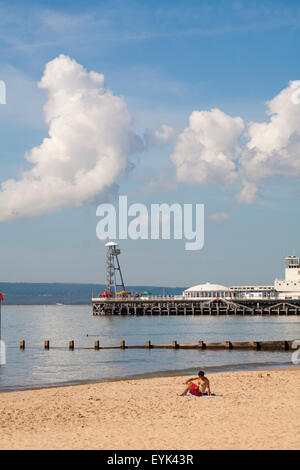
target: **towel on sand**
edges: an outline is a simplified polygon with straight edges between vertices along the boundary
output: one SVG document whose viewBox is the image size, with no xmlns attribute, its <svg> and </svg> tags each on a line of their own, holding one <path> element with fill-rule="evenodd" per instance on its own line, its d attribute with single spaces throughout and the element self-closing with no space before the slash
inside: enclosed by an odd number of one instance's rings
<svg viewBox="0 0 300 470">
<path fill-rule="evenodd" d="M 220 395 L 205 395 L 199 396 L 201 397 L 192 394 L 188 394 L 186 395 L 185 396 L 185 397 L 190 398 L 207 398 L 220 397 Z"/>
</svg>

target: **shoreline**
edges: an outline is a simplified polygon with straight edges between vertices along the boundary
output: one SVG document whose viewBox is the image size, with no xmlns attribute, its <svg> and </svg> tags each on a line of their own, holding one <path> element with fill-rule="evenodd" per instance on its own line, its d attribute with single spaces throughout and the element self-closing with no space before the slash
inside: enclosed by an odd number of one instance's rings
<svg viewBox="0 0 300 470">
<path fill-rule="evenodd" d="M 26 391 L 49 390 L 73 387 L 79 387 L 87 385 L 93 385 L 111 383 L 116 383 L 126 381 L 134 381 L 155 379 L 164 378 L 184 377 L 189 374 L 197 374 L 198 369 L 194 368 L 166 371 L 132 375 L 120 378 L 111 378 L 100 380 L 95 380 L 79 382 L 72 382 L 59 384 L 55 383 L 53 385 L 49 385 L 15 389 L 0 389 L 0 397 L 4 394 L 26 392 Z M 230 364 L 226 370 L 222 365 L 219 370 L 215 370 L 216 368 L 212 371 L 208 368 L 204 368 L 206 374 L 210 375 L 226 373 L 251 372 L 255 372 L 286 371 L 298 369 L 300 370 L 300 366 L 292 364 L 288 367 L 286 363 L 281 366 L 283 367 L 277 365 L 273 367 L 269 364 L 262 368 L 261 365 L 245 368 L 236 368 Z"/>
<path fill-rule="evenodd" d="M 212 392 L 217 393 L 218 397 L 181 397 L 176 395 L 183 391 L 186 376 L 161 377 L 90 384 L 0 394 L 0 449 L 58 449 L 138 450 L 235 449 L 300 449 L 299 421 L 300 417 L 300 366 L 293 369 L 228 372 L 209 374 Z"/>
</svg>

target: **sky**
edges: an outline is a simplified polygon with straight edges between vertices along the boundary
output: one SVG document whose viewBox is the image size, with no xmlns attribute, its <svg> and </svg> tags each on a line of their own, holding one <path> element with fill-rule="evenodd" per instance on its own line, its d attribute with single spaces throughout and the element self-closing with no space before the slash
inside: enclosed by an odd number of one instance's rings
<svg viewBox="0 0 300 470">
<path fill-rule="evenodd" d="M 126 284 L 139 285 L 190 286 L 208 281 L 227 285 L 254 284 L 272 284 L 275 278 L 283 278 L 283 258 L 291 254 L 299 256 L 300 107 L 299 79 L 300 6 L 298 1 L 163 0 L 159 1 L 104 1 L 0 2 L 0 80 L 6 83 L 6 104 L 0 104 L 0 205 L 1 281 L 105 283 L 105 244 L 96 237 L 97 206 L 104 203 L 117 204 L 119 195 L 128 195 L 128 204 L 205 204 L 204 247 L 196 251 L 185 251 L 185 240 L 120 240 L 121 254 L 120 260 Z"/>
</svg>

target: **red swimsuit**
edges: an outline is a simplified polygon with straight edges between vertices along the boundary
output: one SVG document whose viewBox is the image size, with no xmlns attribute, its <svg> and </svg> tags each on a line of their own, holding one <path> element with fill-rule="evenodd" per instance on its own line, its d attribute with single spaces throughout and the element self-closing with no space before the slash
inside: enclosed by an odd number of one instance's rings
<svg viewBox="0 0 300 470">
<path fill-rule="evenodd" d="M 192 395 L 198 396 L 202 396 L 202 395 L 201 391 L 200 391 L 198 386 L 196 384 L 192 383 L 191 385 L 190 392 Z"/>
</svg>

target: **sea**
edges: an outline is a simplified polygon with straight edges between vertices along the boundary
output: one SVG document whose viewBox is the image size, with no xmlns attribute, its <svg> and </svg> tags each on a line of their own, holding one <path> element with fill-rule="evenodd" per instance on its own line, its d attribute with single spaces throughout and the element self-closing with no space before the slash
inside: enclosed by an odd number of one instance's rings
<svg viewBox="0 0 300 470">
<path fill-rule="evenodd" d="M 262 317 L 206 316 L 188 316 L 168 317 L 164 316 L 144 317 L 127 316 L 117 317 L 93 317 L 91 305 L 62 305 L 12 306 L 2 305 L 2 338 L 6 345 L 6 364 L 0 367 L 0 392 L 123 379 L 167 375 L 194 375 L 200 368 L 208 373 L 228 371 L 281 368 L 294 367 L 291 352 L 240 351 L 230 350 L 210 351 L 212 350 L 106 349 L 97 351 L 93 349 L 94 341 L 99 340 L 101 346 L 119 346 L 121 340 L 125 340 L 127 345 L 144 345 L 146 340 L 151 340 L 152 344 L 168 344 L 175 340 L 179 343 L 241 341 L 295 340 L 300 338 L 300 317 L 286 317 L 266 316 Z M 73 339 L 75 343 L 75 351 L 69 351 L 68 344 Z M 50 350 L 44 351 L 44 340 L 50 340 Z M 19 344 L 24 339 L 27 345 L 24 351 L 20 351 Z"/>
</svg>

